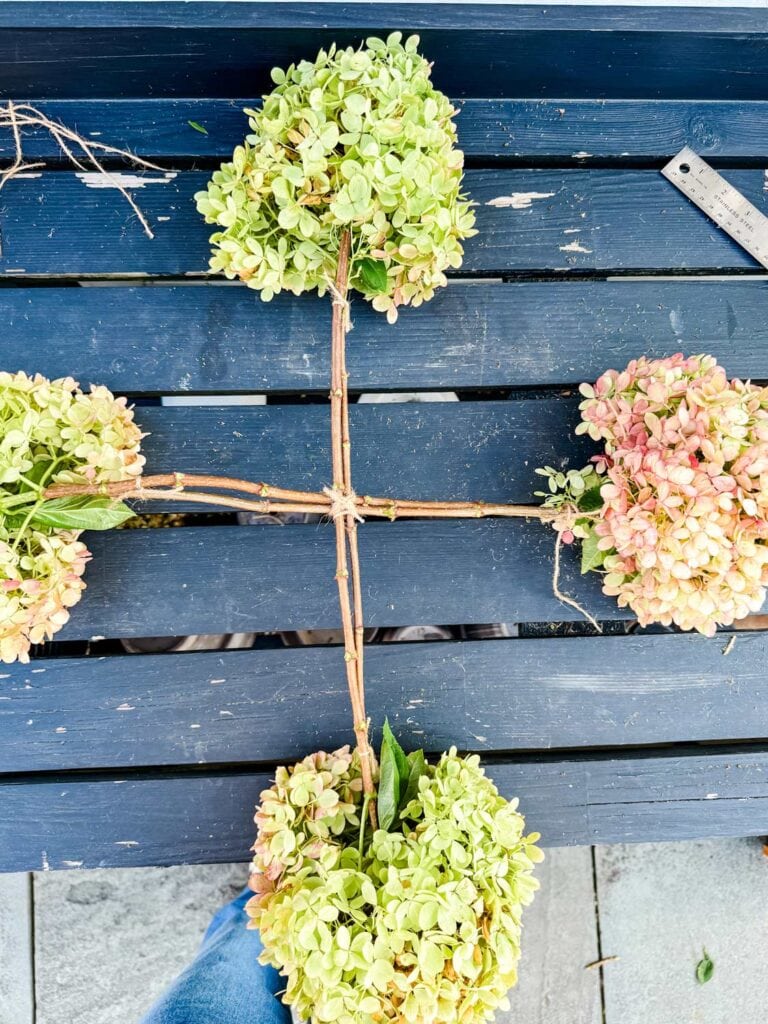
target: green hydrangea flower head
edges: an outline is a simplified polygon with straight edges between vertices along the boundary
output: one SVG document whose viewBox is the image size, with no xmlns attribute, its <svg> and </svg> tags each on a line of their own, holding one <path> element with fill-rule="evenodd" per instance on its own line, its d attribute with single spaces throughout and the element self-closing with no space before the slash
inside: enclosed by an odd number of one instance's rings
<svg viewBox="0 0 768 1024">
<path fill-rule="evenodd" d="M 524 819 L 485 776 L 476 756 L 461 758 L 453 748 L 420 777 L 417 796 L 402 811 L 401 831 L 376 831 L 360 854 L 358 847 L 361 783 L 358 759 L 345 748 L 330 755 L 318 754 L 280 773 L 274 787 L 262 795 L 252 886 L 257 893 L 246 907 L 263 941 L 262 963 L 273 965 L 286 976 L 285 1002 L 316 1024 L 381 1024 L 385 1022 L 473 1024 L 488 1020 L 498 1008 L 508 1008 L 506 993 L 515 983 L 520 944 L 522 908 L 530 902 L 538 885 L 531 871 L 541 856 L 534 834 L 523 836 Z"/>
<path fill-rule="evenodd" d="M 100 484 L 132 479 L 140 475 L 145 461 L 139 450 L 142 435 L 124 398 L 115 398 L 105 387 L 94 387 L 86 394 L 71 377 L 52 381 L 40 375 L 0 372 L 0 661 L 29 661 L 29 647 L 50 638 L 69 620 L 69 608 L 76 604 L 86 586 L 82 578 L 90 554 L 79 538 L 78 519 L 86 515 L 83 506 L 90 506 L 90 520 L 101 518 L 113 525 L 130 512 L 110 507 L 109 500 L 97 496 L 81 501 L 43 501 L 42 493 L 50 484 Z"/>
<path fill-rule="evenodd" d="M 463 155 L 456 147 L 455 108 L 431 83 L 429 63 L 417 51 L 417 35 L 404 41 L 397 31 L 385 40 L 370 37 L 362 48 L 321 51 L 315 60 L 271 71 L 276 87 L 264 100 L 261 110 L 248 110 L 252 132 L 196 198 L 198 210 L 219 229 L 212 236 L 211 269 L 244 281 L 267 301 L 285 289 L 295 294 L 316 290 L 322 296 L 335 276 L 341 233 L 349 228 L 352 247 L 352 286 L 394 322 L 399 305 L 419 305 L 446 283 L 445 270 L 462 265 L 462 239 L 474 234 L 474 212 L 461 191 Z"/>
</svg>

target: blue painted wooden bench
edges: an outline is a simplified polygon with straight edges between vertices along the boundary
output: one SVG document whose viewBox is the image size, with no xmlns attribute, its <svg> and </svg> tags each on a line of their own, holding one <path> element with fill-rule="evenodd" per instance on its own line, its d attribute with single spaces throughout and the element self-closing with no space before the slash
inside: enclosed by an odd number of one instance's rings
<svg viewBox="0 0 768 1024">
<path fill-rule="evenodd" d="M 711 351 L 735 374 L 768 379 L 768 285 L 762 271 L 659 176 L 658 168 L 686 142 L 713 162 L 761 209 L 768 208 L 768 26 L 761 11 L 305 4 L 3 4 L 0 8 L 0 93 L 30 99 L 72 127 L 159 160 L 171 173 L 150 172 L 137 195 L 158 236 L 150 242 L 115 192 L 83 186 L 44 137 L 29 139 L 27 153 L 51 163 L 44 175 L 11 182 L 0 196 L 2 366 L 99 382 L 142 401 L 167 394 L 267 393 L 266 406 L 177 408 L 148 403 L 138 409 L 153 470 L 226 470 L 312 490 L 328 482 L 328 318 L 325 303 L 285 298 L 264 306 L 247 289 L 207 279 L 208 234 L 191 198 L 245 131 L 242 109 L 268 87 L 268 70 L 327 46 L 398 28 L 419 32 L 439 83 L 463 108 L 458 123 L 480 227 L 457 277 L 425 310 L 404 312 L 395 328 L 356 302 L 348 359 L 354 391 L 457 390 L 462 402 L 357 405 L 352 411 L 357 490 L 437 498 L 531 501 L 535 467 L 563 456 L 579 465 L 589 448 L 570 433 L 577 416 L 574 385 L 640 354 Z M 194 525 L 93 536 L 87 593 L 59 641 L 28 664 L 0 671 L 0 869 L 241 860 L 252 841 L 251 810 L 274 765 L 349 740 L 346 688 L 337 648 L 266 646 L 265 633 L 336 626 L 332 530 L 309 524 L 272 528 L 192 521 Z M 438 752 L 451 742 L 482 753 L 503 792 L 520 795 L 531 824 L 552 845 L 763 833 L 768 830 L 768 635 L 758 630 L 702 636 L 632 632 L 619 610 L 569 558 L 562 586 L 606 623 L 606 636 L 591 635 L 551 593 L 552 532 L 519 521 L 367 523 L 360 531 L 368 624 L 506 622 L 520 626 L 513 639 L 374 645 L 367 656 L 369 708 L 375 721 L 388 714 L 405 743 Z M 253 650 L 131 655 L 118 654 L 117 639 L 234 631 L 259 634 Z"/>
</svg>

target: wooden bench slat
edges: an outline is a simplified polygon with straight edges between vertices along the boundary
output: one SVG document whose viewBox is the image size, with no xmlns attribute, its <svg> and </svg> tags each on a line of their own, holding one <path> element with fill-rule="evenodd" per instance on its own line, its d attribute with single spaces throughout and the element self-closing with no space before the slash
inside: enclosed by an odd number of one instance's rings
<svg viewBox="0 0 768 1024">
<path fill-rule="evenodd" d="M 477 204 L 478 235 L 467 241 L 462 274 L 489 275 L 522 272 L 709 270 L 758 270 L 758 264 L 656 171 L 584 170 L 470 170 L 466 177 L 467 190 Z M 2 222 L 4 242 L 0 265 L 2 275 L 202 275 L 207 273 L 210 230 L 196 211 L 192 195 L 206 184 L 209 174 L 198 171 L 147 172 L 143 187 L 135 189 L 136 197 L 157 234 L 150 241 L 120 194 L 101 179 L 86 185 L 70 172 L 44 172 L 38 180 L 13 180 L 7 184 Z M 726 171 L 729 180 L 763 211 L 768 209 L 763 170 Z"/>
<path fill-rule="evenodd" d="M 54 782 L 3 784 L 0 788 L 0 869 L 11 871 L 75 867 L 132 866 L 224 862 L 246 859 L 256 831 L 250 820 L 260 791 L 271 782 L 269 774 L 259 772 L 230 775 L 164 775 L 154 778 L 119 777 L 96 782 L 64 777 Z M 518 796 L 531 830 L 541 831 L 545 845 L 674 840 L 705 837 L 759 835 L 768 831 L 768 754 L 762 751 L 725 751 L 716 753 L 555 761 L 528 760 L 489 764 L 488 772 L 506 797 Z"/>
<path fill-rule="evenodd" d="M 333 577 L 334 555 L 333 528 L 325 526 L 194 527 L 86 535 L 94 558 L 87 571 L 88 588 L 69 622 L 58 635 L 60 639 L 189 634 L 338 626 L 339 621 Z M 551 581 L 554 534 L 550 527 L 522 520 L 440 521 L 429 522 L 369 523 L 359 532 L 367 625 L 389 626 L 419 623 L 570 621 L 581 615 L 554 598 Z M 613 599 L 602 596 L 598 576 L 579 577 L 576 551 L 566 550 L 560 588 L 587 605 L 596 618 L 619 619 L 628 617 Z"/>
<path fill-rule="evenodd" d="M 375 723 L 388 716 L 404 746 L 438 752 L 453 744 L 483 752 L 746 739 L 768 735 L 768 683 L 764 675 L 768 636 L 740 633 L 729 655 L 723 656 L 725 639 L 682 635 L 582 638 L 577 646 L 565 639 L 375 645 L 366 652 L 368 711 Z M 257 761 L 288 763 L 321 746 L 334 748 L 350 741 L 347 689 L 337 647 L 52 660 L 5 667 L 0 685 L 0 773 L 29 773 L 56 770 Z"/>
<path fill-rule="evenodd" d="M 572 436 L 579 417 L 578 397 L 520 401 L 360 404 L 349 410 L 353 438 L 353 476 L 358 493 L 411 498 L 531 502 L 544 481 L 533 472 L 540 465 L 584 466 L 597 448 L 588 438 Z M 302 490 L 319 491 L 329 484 L 331 463 L 327 405 L 289 404 L 242 408 L 136 408 L 136 420 L 149 435 L 141 444 L 151 473 L 190 472 L 234 475 Z M 175 501 L 152 507 L 180 509 Z"/>
<path fill-rule="evenodd" d="M 665 162 L 688 143 L 708 159 L 764 161 L 768 158 L 768 142 L 764 128 L 768 114 L 766 101 L 507 99 L 457 99 L 460 114 L 457 120 L 459 144 L 469 160 L 570 162 L 577 164 L 608 160 L 628 164 L 653 160 Z M 109 143 L 173 167 L 178 161 L 227 159 L 249 128 L 243 109 L 260 105 L 260 97 L 215 99 L 49 100 L 40 101 L 46 114 L 96 141 Z M 48 132 L 29 131 L 24 140 L 27 158 L 61 161 L 61 150 Z M 13 157 L 12 139 L 3 136 L 0 140 L 0 159 Z M 206 129 L 207 134 L 191 128 L 190 121 Z"/>
<path fill-rule="evenodd" d="M 666 356 L 680 350 L 712 352 L 732 375 L 758 379 L 766 377 L 768 338 L 765 280 L 625 281 L 471 284 L 452 282 L 422 310 L 404 310 L 393 326 L 361 300 L 353 302 L 354 329 L 347 338 L 350 385 L 356 390 L 442 389 L 565 384 L 593 380 L 607 367 L 620 368 L 637 355 Z M 57 377 L 72 374 L 82 382 L 104 383 L 118 393 L 145 394 L 184 392 L 207 393 L 278 391 L 327 392 L 329 385 L 329 320 L 327 304 L 312 297 L 281 296 L 266 304 L 245 287 L 172 286 L 115 287 L 12 289 L 3 291 L 3 366 Z"/>
<path fill-rule="evenodd" d="M 268 69 L 303 57 L 312 59 L 321 45 L 358 45 L 365 36 L 397 30 L 420 33 L 424 52 L 436 63 L 436 82 L 443 90 L 473 96 L 683 97 L 764 99 L 768 85 L 765 62 L 766 25 L 763 10 L 679 10 L 555 9 L 532 6 L 459 4 L 399 5 L 327 4 L 308 12 L 299 4 L 195 4 L 111 5 L 103 10 L 76 12 L 69 3 L 49 3 L 34 15 L 17 3 L 4 3 L 0 12 L 0 88 L 5 95 L 58 97 L 176 95 L 232 96 L 248 81 L 256 92 L 268 87 Z"/>
</svg>

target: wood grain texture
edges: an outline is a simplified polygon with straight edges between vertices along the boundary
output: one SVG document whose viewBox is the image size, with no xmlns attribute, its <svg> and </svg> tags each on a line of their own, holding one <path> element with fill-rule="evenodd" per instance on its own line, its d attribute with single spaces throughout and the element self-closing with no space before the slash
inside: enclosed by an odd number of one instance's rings
<svg viewBox="0 0 768 1024">
<path fill-rule="evenodd" d="M 64 776 L 57 781 L 4 783 L 0 797 L 0 869 L 14 871 L 38 868 L 45 863 L 53 870 L 81 860 L 81 867 L 228 862 L 247 859 L 255 830 L 250 820 L 261 790 L 270 783 L 269 773 L 207 774 L 202 772 L 141 778 L 116 776 L 94 781 Z M 552 846 L 765 834 L 768 829 L 768 754 L 762 751 L 726 751 L 699 755 L 516 761 L 492 764 L 488 771 L 505 797 L 519 796 L 530 828 L 542 832 L 543 844 Z"/>
<path fill-rule="evenodd" d="M 584 170 L 470 170 L 466 176 L 466 191 L 477 204 L 478 235 L 466 242 L 463 275 L 629 271 L 757 270 L 756 262 L 656 171 Z M 3 192 L 0 220 L 3 244 L 0 273 L 17 278 L 24 275 L 206 275 L 211 227 L 196 213 L 193 194 L 206 186 L 207 172 L 146 172 L 143 187 L 133 190 L 157 236 L 151 241 L 117 190 L 80 181 L 74 173 L 44 172 L 39 179 L 10 181 Z M 768 211 L 768 194 L 763 170 L 725 170 L 727 178 L 763 212 Z"/>
<path fill-rule="evenodd" d="M 651 162 L 664 163 L 688 143 L 708 159 L 755 162 L 768 159 L 768 143 L 764 129 L 768 110 L 766 101 L 507 99 L 458 99 L 458 142 L 469 161 L 558 163 L 582 166 L 598 161 L 630 166 Z M 45 113 L 84 135 L 173 166 L 192 161 L 212 162 L 231 158 L 232 150 L 249 130 L 244 108 L 259 107 L 260 96 L 241 98 L 212 99 L 48 100 L 41 102 Z M 48 132 L 27 129 L 24 150 L 29 158 L 62 162 L 61 150 Z M 12 156 L 13 141 L 7 136 L 0 137 L 0 158 Z M 205 129 L 204 133 L 192 127 L 190 121 Z"/>
<path fill-rule="evenodd" d="M 389 718 L 404 746 L 438 752 L 452 745 L 482 752 L 745 739 L 768 735 L 768 685 L 764 674 L 768 637 L 758 634 L 740 634 L 728 656 L 722 656 L 726 639 L 685 635 L 384 645 L 370 647 L 366 655 L 368 710 L 375 724 Z M 5 667 L 0 685 L 0 773 L 210 763 L 291 762 L 318 748 L 335 748 L 349 741 L 347 694 L 337 648 L 243 651 L 95 659 L 55 659 Z"/>
<path fill-rule="evenodd" d="M 607 368 L 619 368 L 642 353 L 655 358 L 679 352 L 710 352 L 736 377 L 762 379 L 768 374 L 768 282 L 763 279 L 724 281 L 623 281 L 471 284 L 452 282 L 437 294 L 426 310 L 405 309 L 392 327 L 359 298 L 353 305 L 354 329 L 348 337 L 349 382 L 354 390 L 372 391 L 574 384 L 595 379 Z M 72 374 L 83 383 L 104 383 L 117 393 L 327 392 L 329 384 L 328 347 L 329 305 L 313 296 L 281 296 L 266 304 L 244 286 L 115 287 L 12 289 L 3 291 L 3 365 L 56 377 Z"/>
<path fill-rule="evenodd" d="M 87 535 L 94 556 L 86 575 L 88 586 L 76 613 L 58 635 L 59 639 L 86 639 L 90 637 L 161 636 L 338 626 L 333 577 L 333 527 L 324 526 L 196 527 Z M 581 616 L 555 598 L 552 592 L 553 531 L 547 526 L 522 520 L 368 523 L 360 532 L 366 624 L 381 626 L 426 623 L 568 621 Z M 602 595 L 597 575 L 579 576 L 576 551 L 566 549 L 560 588 L 586 605 L 597 619 L 622 619 L 627 615 L 614 601 Z"/>
<path fill-rule="evenodd" d="M 420 33 L 423 49 L 436 64 L 435 78 L 439 87 L 458 96 L 595 97 L 765 98 L 768 81 L 764 57 L 766 26 L 763 12 L 755 10 L 683 10 L 493 5 L 321 4 L 315 9 L 297 3 L 271 4 L 110 4 L 103 17 L 91 11 L 76 12 L 71 4 L 46 4 L 39 14 L 31 14 L 27 4 L 3 4 L 0 44 L 0 91 L 3 95 L 62 97 L 230 96 L 240 94 L 246 80 L 257 93 L 269 87 L 268 69 L 305 57 L 313 58 L 320 46 L 358 44 L 363 37 L 395 30 Z"/>
</svg>

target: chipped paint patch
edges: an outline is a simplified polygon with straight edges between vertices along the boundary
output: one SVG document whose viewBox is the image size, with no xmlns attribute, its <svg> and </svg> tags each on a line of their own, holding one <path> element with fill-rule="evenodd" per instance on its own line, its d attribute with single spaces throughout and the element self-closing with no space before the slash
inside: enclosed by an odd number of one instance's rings
<svg viewBox="0 0 768 1024">
<path fill-rule="evenodd" d="M 116 708 L 117 711 L 122 712 L 130 711 L 135 710 L 135 706 L 131 705 L 126 702 L 124 702 Z"/>
<path fill-rule="evenodd" d="M 507 196 L 499 196 L 489 201 L 484 205 L 498 208 L 525 209 L 531 207 L 533 201 L 536 200 L 550 198 L 554 196 L 554 192 L 545 193 L 539 192 L 522 192 L 518 193 L 513 193 Z"/>
<path fill-rule="evenodd" d="M 71 868 L 77 868 L 82 867 L 84 862 L 81 860 L 63 860 L 62 863 L 65 866 Z"/>
<path fill-rule="evenodd" d="M 683 330 L 683 320 L 679 311 L 672 309 L 669 314 L 670 325 L 675 335 L 679 337 Z"/>
<path fill-rule="evenodd" d="M 565 245 L 559 247 L 560 251 L 566 252 L 583 253 L 587 254 L 592 253 L 592 250 L 582 246 L 578 240 L 574 239 L 573 241 Z"/>
<path fill-rule="evenodd" d="M 170 216 L 159 216 L 155 219 L 159 222 L 166 222 L 171 220 Z"/>
<path fill-rule="evenodd" d="M 166 172 L 162 177 L 152 177 L 135 174 L 119 172 L 104 173 L 100 172 L 77 172 L 76 177 L 81 180 L 86 187 L 99 189 L 110 188 L 142 188 L 150 184 L 163 184 L 170 183 L 177 176 L 177 172 Z"/>
<path fill-rule="evenodd" d="M 127 840 L 123 841 L 115 841 L 114 845 L 122 846 L 127 848 L 139 846 L 139 842 L 131 840 Z"/>
<path fill-rule="evenodd" d="M 65 734 L 67 731 L 66 727 L 61 726 L 55 729 L 55 733 L 60 734 Z"/>
<path fill-rule="evenodd" d="M 572 154 L 572 158 L 577 159 L 584 159 L 589 158 L 594 155 L 590 153 L 585 151 L 579 151 Z"/>
<path fill-rule="evenodd" d="M 567 234 L 571 234 L 580 233 L 582 229 L 578 228 L 567 228 L 569 229 L 564 229 L 563 233 L 567 235 Z"/>
</svg>

